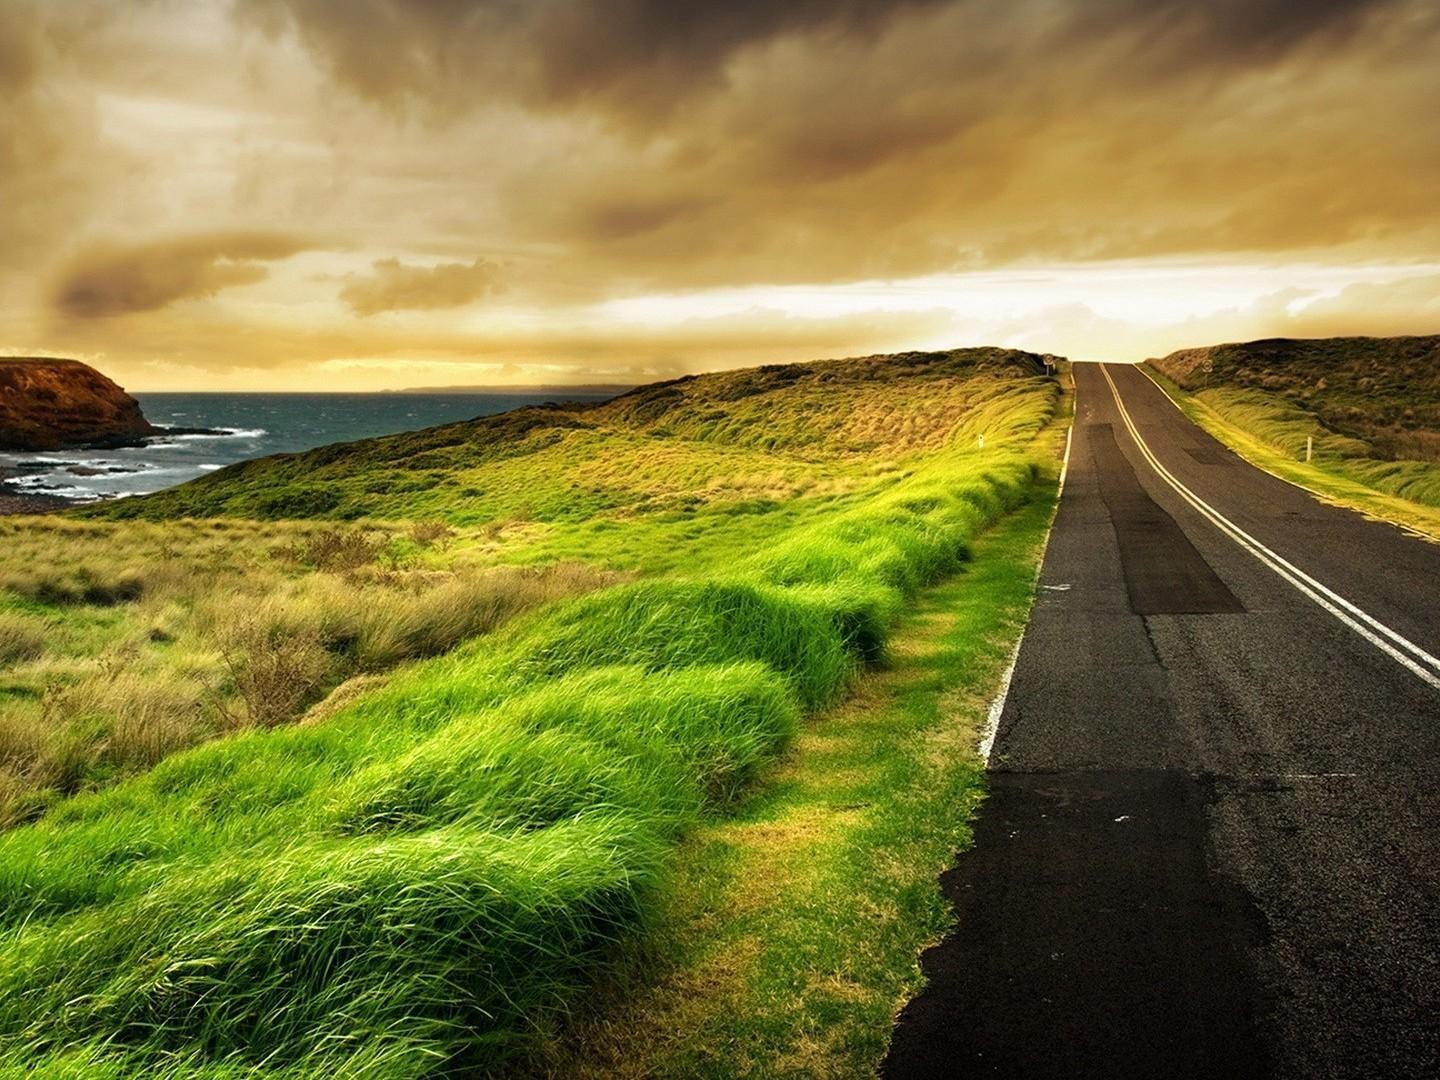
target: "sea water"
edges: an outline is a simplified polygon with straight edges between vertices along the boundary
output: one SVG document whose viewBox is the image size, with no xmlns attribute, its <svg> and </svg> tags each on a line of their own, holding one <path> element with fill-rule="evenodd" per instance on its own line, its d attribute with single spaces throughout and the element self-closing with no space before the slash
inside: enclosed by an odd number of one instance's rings
<svg viewBox="0 0 1440 1080">
<path fill-rule="evenodd" d="M 549 402 L 604 400 L 618 392 L 614 389 L 576 390 L 559 388 L 551 390 L 421 393 L 255 393 L 135 393 L 147 420 L 160 427 L 214 429 L 220 434 L 160 436 L 137 448 L 31 453 L 0 453 L 0 483 L 13 492 L 89 500 L 147 493 L 178 484 L 242 460 L 417 429 L 504 412 L 519 407 Z"/>
</svg>

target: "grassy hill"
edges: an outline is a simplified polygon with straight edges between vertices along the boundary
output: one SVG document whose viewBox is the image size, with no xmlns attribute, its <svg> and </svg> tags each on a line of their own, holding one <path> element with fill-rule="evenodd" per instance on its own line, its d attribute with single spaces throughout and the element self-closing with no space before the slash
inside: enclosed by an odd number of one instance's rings
<svg viewBox="0 0 1440 1080">
<path fill-rule="evenodd" d="M 505 1068 L 559 1022 L 655 913 L 683 841 L 701 823 L 723 819 L 791 742 L 885 655 L 894 625 L 922 591 L 960 571 L 978 534 L 1009 512 L 1054 490 L 1053 427 L 1061 390 L 1034 355 L 996 350 L 966 350 L 755 369 L 646 387 L 599 406 L 543 409 L 249 463 L 153 496 L 110 504 L 73 519 L 4 522 L 7 549 L 25 557 L 0 582 L 0 783 L 23 823 L 0 835 L 0 1069 L 72 1075 L 265 1075 L 424 1076 Z M 1036 549 L 1030 540 L 1007 547 L 1015 569 L 965 623 L 973 634 L 1013 633 Z M 898 921 L 923 936 L 941 916 L 931 865 L 909 867 L 926 917 Z M 926 821 L 934 850 L 953 851 L 965 823 L 909 809 L 897 821 Z M 905 754 L 871 777 L 875 805 L 894 805 L 903 788 Z M 136 713 L 165 717 L 166 740 L 147 742 Z M 919 943 L 902 935 L 896 955 L 908 971 Z M 944 725 L 943 710 L 917 707 L 915 724 Z M 949 754 L 945 766 L 975 780 L 968 758 Z M 964 655 L 1003 654 L 988 637 Z"/>
<path fill-rule="evenodd" d="M 993 380 L 1044 372 L 1029 355 L 990 348 L 772 366 L 686 378 L 642 387 L 604 403 L 532 408 L 426 430 L 241 463 L 156 495 L 99 505 L 94 517 L 164 519 L 183 517 L 394 519 L 440 518 L 457 525 L 513 520 L 574 523 L 601 515 L 642 515 L 706 503 L 789 498 L 809 492 L 822 462 L 828 475 L 834 467 L 895 458 L 963 436 L 966 416 L 996 388 Z M 976 415 L 968 425 L 978 431 L 986 418 Z"/>
<path fill-rule="evenodd" d="M 1195 418 L 1272 470 L 1331 495 L 1363 503 L 1367 509 L 1415 520 L 1433 530 L 1440 519 L 1427 509 L 1440 507 L 1440 336 L 1388 338 L 1277 339 L 1185 350 L 1148 362 L 1195 411 Z M 1312 440 L 1315 458 L 1311 468 L 1301 468 L 1308 439 Z M 1385 496 L 1420 506 L 1418 517 L 1404 506 L 1384 501 Z"/>
</svg>

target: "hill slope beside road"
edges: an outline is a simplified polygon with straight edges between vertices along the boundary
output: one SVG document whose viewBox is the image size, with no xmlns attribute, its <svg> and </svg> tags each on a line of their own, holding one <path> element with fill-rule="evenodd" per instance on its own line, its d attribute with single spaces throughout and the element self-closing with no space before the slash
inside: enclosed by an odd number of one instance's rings
<svg viewBox="0 0 1440 1080">
<path fill-rule="evenodd" d="M 802 945 L 770 953 L 803 979 L 817 969 L 809 950 L 866 957 L 796 1011 L 771 989 L 798 977 L 753 983 L 750 1037 L 777 1059 L 822 1022 L 847 1034 L 821 1068 L 882 1050 L 892 1004 L 942 911 L 927 857 L 890 865 L 899 842 L 939 860 L 962 842 L 976 774 L 970 755 L 914 761 L 914 742 L 968 740 L 969 721 L 937 706 L 951 691 L 983 698 L 1017 628 L 1052 491 L 1059 385 L 1036 355 L 996 350 L 962 350 L 734 372 L 641 389 L 596 409 L 545 409 L 250 463 L 213 482 L 109 506 L 156 520 L 13 519 L 0 524 L 13 559 L 0 579 L 0 810 L 25 823 L 0 833 L 0 1075 L 510 1076 L 579 1006 L 616 990 L 615 963 L 666 947 L 648 934 L 661 910 L 695 910 L 724 886 L 725 875 L 680 876 L 681 843 L 709 824 L 738 859 L 773 853 L 774 829 L 721 829 L 746 814 L 785 813 L 791 841 L 826 814 L 845 918 L 811 918 L 783 903 L 749 937 Z M 882 739 L 866 738 L 834 708 L 883 655 L 908 621 L 907 657 Z M 309 522 L 164 521 L 165 514 L 249 511 Z M 771 770 L 783 764 L 819 783 L 804 793 Z M 981 534 L 1031 503 L 997 543 Z M 846 947 L 855 938 L 888 940 L 884 953 Z M 688 984 L 719 994 L 700 965 Z M 338 525 L 363 514 L 399 520 Z"/>
<path fill-rule="evenodd" d="M 1326 496 L 1440 536 L 1440 336 L 1388 338 L 1278 339 L 1179 351 L 1147 365 L 1192 419 L 1265 469 Z"/>
<path fill-rule="evenodd" d="M 991 759 L 991 796 L 977 820 L 975 854 L 962 856 L 943 883 L 960 913 L 957 930 L 922 961 L 931 984 L 902 1014 L 884 1071 L 887 1076 L 1129 1077 L 1422 1077 L 1440 1073 L 1440 924 L 1440 838 L 1430 826 L 1440 812 L 1440 617 L 1433 602 L 1440 550 L 1389 526 L 1325 504 L 1249 465 L 1185 419 L 1138 369 L 1076 365 L 1077 413 L 1068 478 Z"/>
</svg>

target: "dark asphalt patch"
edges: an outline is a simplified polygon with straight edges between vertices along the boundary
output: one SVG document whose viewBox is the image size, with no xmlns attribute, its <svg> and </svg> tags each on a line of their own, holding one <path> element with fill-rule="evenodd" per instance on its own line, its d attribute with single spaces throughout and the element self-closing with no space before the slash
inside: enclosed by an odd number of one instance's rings
<svg viewBox="0 0 1440 1080">
<path fill-rule="evenodd" d="M 1186 453 L 1196 462 L 1203 465 L 1228 467 L 1236 464 L 1235 458 L 1229 454 L 1211 447 L 1203 446 L 1199 447 L 1185 447 Z"/>
<path fill-rule="evenodd" d="M 1094 424 L 1088 430 L 1101 496 L 1112 519 L 1118 543 L 1124 579 L 1132 611 L 1139 615 L 1244 613 L 1244 607 L 1191 543 L 1174 519 L 1148 496 L 1116 441 L 1111 424 Z"/>
<path fill-rule="evenodd" d="M 965 1076 L 1120 1080 L 1172 1076 L 1242 1080 L 1271 1075 L 1259 1030 L 1263 1017 L 1248 950 L 1264 941 L 1264 921 L 1242 889 L 1211 874 L 1205 856 L 1207 786 L 1183 773 L 1159 770 L 992 774 L 990 794 L 976 822 L 975 844 L 941 880 L 958 916 L 958 929 L 920 958 L 928 986 L 901 1013 L 881 1075 L 891 1079 Z"/>
</svg>

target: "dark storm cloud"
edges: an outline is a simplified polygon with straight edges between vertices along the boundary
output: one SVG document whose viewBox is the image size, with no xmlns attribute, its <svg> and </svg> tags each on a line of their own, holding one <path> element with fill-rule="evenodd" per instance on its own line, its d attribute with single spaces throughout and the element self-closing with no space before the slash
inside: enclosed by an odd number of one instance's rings
<svg viewBox="0 0 1440 1080">
<path fill-rule="evenodd" d="M 1358 31 L 1370 13 L 1403 6 L 1394 0 L 1088 0 L 1068 5 L 1061 36 L 1077 44 L 1124 35 L 1159 64 L 1176 71 L 1199 67 L 1223 67 L 1268 60 L 1309 43 L 1339 44 Z"/>
<path fill-rule="evenodd" d="M 296 237 L 269 233 L 229 232 L 124 248 L 103 248 L 85 252 L 63 270 L 53 292 L 53 306 L 58 313 L 77 319 L 91 319 L 162 309 L 180 300 L 209 297 L 226 288 L 259 282 L 269 274 L 264 262 L 286 258 L 304 249 L 306 245 Z"/>
<path fill-rule="evenodd" d="M 904 11 L 941 6 L 946 0 L 612 0 L 603 4 L 579 0 L 240 0 L 240 14 L 275 33 L 293 24 L 309 47 L 323 57 L 338 79 L 373 101 L 413 100 L 442 109 L 464 108 L 502 97 L 551 106 L 600 105 L 632 119 L 666 116 L 693 94 L 722 85 L 725 64 L 744 49 L 788 34 L 872 35 Z"/>
<path fill-rule="evenodd" d="M 550 162 L 496 173 L 506 221 L 527 240 L 558 246 L 628 282 L 717 284 L 729 281 L 830 280 L 990 265 L 1016 258 L 1114 258 L 1192 251 L 1270 250 L 1341 243 L 1415 228 L 1437 174 L 1434 96 L 1440 89 L 1431 51 L 1440 39 L 1440 8 L 1423 0 L 1012 0 L 801 0 L 792 3 L 547 0 L 240 0 L 242 16 L 276 34 L 295 33 L 332 79 L 363 99 L 458 127 L 483 110 L 517 106 L 516 131 L 532 113 L 579 136 Z"/>
<path fill-rule="evenodd" d="M 1269 61 L 1308 42 L 1343 43 L 1372 12 L 1402 6 L 1399 0 L 1021 0 L 1002 7 L 988 0 L 615 0 L 603 4 L 588 0 L 238 0 L 241 16 L 276 33 L 291 26 L 342 82 L 372 101 L 412 101 L 442 110 L 459 109 L 501 99 L 610 112 L 631 121 L 658 122 L 699 94 L 725 88 L 725 68 L 741 53 L 792 36 L 828 41 L 872 40 L 906 16 L 942 9 L 956 14 L 949 52 L 985 72 L 1071 64 L 1076 50 L 1117 49 L 1132 58 L 1148 77 Z M 1045 53 L 1006 50 L 1031 42 L 1044 43 Z M 975 67 L 950 71 L 949 78 L 963 80 Z"/>
</svg>

